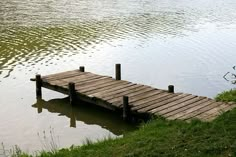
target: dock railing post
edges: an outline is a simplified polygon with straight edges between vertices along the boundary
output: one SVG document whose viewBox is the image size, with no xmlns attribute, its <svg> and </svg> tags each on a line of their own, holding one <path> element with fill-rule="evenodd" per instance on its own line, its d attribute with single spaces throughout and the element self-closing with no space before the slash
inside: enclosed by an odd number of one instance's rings
<svg viewBox="0 0 236 157">
<path fill-rule="evenodd" d="M 123 96 L 123 119 L 127 121 L 129 119 L 130 113 L 129 98 L 128 96 Z"/>
<path fill-rule="evenodd" d="M 72 106 L 75 102 L 75 95 L 76 97 L 75 88 L 75 83 L 71 82 L 68 84 L 69 92 L 70 103 Z"/>
<path fill-rule="evenodd" d="M 79 69 L 81 72 L 85 72 L 85 67 L 84 66 L 80 66 Z"/>
<path fill-rule="evenodd" d="M 36 97 L 41 99 L 42 97 L 42 82 L 41 75 L 37 74 L 36 77 Z"/>
<path fill-rule="evenodd" d="M 169 85 L 168 88 L 168 92 L 170 93 L 174 93 L 174 85 Z"/>
<path fill-rule="evenodd" d="M 117 80 L 121 80 L 121 64 L 116 64 L 115 67 L 115 74 L 116 72 L 115 79 Z"/>
</svg>

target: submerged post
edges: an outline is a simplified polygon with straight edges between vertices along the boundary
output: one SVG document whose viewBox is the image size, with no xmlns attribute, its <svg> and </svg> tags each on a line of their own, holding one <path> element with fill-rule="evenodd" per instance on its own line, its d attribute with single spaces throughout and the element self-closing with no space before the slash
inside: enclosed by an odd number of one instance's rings
<svg viewBox="0 0 236 157">
<path fill-rule="evenodd" d="M 75 83 L 71 82 L 68 84 L 69 92 L 70 103 L 72 106 L 75 102 L 75 94 L 76 96 L 75 89 Z"/>
<path fill-rule="evenodd" d="M 168 92 L 170 93 L 174 93 L 174 85 L 169 85 L 168 88 Z"/>
<path fill-rule="evenodd" d="M 42 98 L 42 84 L 41 75 L 37 74 L 36 77 L 36 97 L 38 98 Z"/>
<path fill-rule="evenodd" d="M 71 113 L 70 117 L 71 115 L 70 120 L 70 127 L 76 128 L 76 118 L 73 107 L 72 105 L 71 109 Z"/>
<path fill-rule="evenodd" d="M 128 120 L 130 115 L 129 99 L 129 97 L 127 96 L 123 96 L 123 118 L 124 120 Z"/>
<path fill-rule="evenodd" d="M 115 67 L 115 72 L 116 74 L 115 79 L 117 80 L 121 80 L 121 64 L 116 64 Z"/>
<path fill-rule="evenodd" d="M 37 98 L 37 103 L 36 104 L 38 113 L 42 113 L 43 109 L 42 104 L 43 104 L 43 100 L 41 98 Z"/>
<path fill-rule="evenodd" d="M 84 66 L 80 66 L 80 68 L 79 68 L 81 72 L 84 72 L 85 71 L 85 67 Z"/>
</svg>

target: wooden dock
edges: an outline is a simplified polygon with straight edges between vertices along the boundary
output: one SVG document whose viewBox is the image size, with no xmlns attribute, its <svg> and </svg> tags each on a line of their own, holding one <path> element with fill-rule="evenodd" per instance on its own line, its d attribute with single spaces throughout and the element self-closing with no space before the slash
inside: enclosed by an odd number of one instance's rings
<svg viewBox="0 0 236 157">
<path fill-rule="evenodd" d="M 73 104 L 78 99 L 104 107 L 111 110 L 119 110 L 123 111 L 123 118 L 128 119 L 132 115 L 137 115 L 142 114 L 162 116 L 170 120 L 178 119 L 183 120 L 189 120 L 196 118 L 205 121 L 210 121 L 214 119 L 219 115 L 236 107 L 235 103 L 216 102 L 215 100 L 205 97 L 181 93 L 174 93 L 174 86 L 170 85 L 167 90 L 163 90 L 140 84 L 133 83 L 125 80 L 121 80 L 121 74 L 120 64 L 116 64 L 116 74 L 115 78 L 107 76 L 103 76 L 84 71 L 84 67 L 82 67 L 78 70 L 69 71 L 45 76 L 37 75 L 33 81 L 36 81 L 36 89 L 37 97 L 42 97 L 41 87 L 43 87 L 66 94 L 70 95 L 70 103 Z"/>
</svg>

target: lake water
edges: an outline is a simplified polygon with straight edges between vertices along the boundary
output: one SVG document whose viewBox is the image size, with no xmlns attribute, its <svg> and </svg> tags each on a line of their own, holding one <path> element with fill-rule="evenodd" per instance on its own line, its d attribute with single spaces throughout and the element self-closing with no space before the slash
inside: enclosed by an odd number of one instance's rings
<svg viewBox="0 0 236 157">
<path fill-rule="evenodd" d="M 26 151 L 42 150 L 53 132 L 55 142 L 61 147 L 68 147 L 73 144 L 80 145 L 87 139 L 94 141 L 123 134 L 124 131 L 132 130 L 135 128 L 124 123 L 119 116 L 93 107 L 80 107 L 70 108 L 66 96 L 49 90 L 43 90 L 43 102 L 37 102 L 35 95 L 35 83 L 28 81 L 38 73 L 42 75 L 76 69 L 82 65 L 86 67 L 86 71 L 107 75 L 114 76 L 114 63 L 122 63 L 122 79 L 153 86 L 165 90 L 169 84 L 174 84 L 177 92 L 186 92 L 203 96 L 214 97 L 217 93 L 236 87 L 230 82 L 222 78 L 226 72 L 236 73 L 232 67 L 236 64 L 236 0 L 121 0 L 46 0 L 42 1 L 36 0 L 0 0 L 0 142 L 3 142 L 7 150 L 16 144 Z M 227 76 L 229 80 L 232 78 Z"/>
</svg>

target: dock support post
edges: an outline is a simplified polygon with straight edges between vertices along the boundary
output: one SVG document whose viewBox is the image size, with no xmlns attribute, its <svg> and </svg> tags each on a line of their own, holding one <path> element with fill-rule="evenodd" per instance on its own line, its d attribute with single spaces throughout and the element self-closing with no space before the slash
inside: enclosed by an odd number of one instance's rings
<svg viewBox="0 0 236 157">
<path fill-rule="evenodd" d="M 85 67 L 84 66 L 80 66 L 79 70 L 82 72 L 86 71 L 85 70 Z"/>
<path fill-rule="evenodd" d="M 129 101 L 129 97 L 127 96 L 123 96 L 123 119 L 127 121 L 129 119 L 130 113 Z"/>
<path fill-rule="evenodd" d="M 72 106 L 75 102 L 75 94 L 76 96 L 75 89 L 75 83 L 71 82 L 68 84 L 69 89 L 69 93 L 70 103 Z"/>
<path fill-rule="evenodd" d="M 170 93 L 174 93 L 174 85 L 169 85 L 168 88 L 168 92 Z"/>
<path fill-rule="evenodd" d="M 36 77 L 36 97 L 41 99 L 42 97 L 42 84 L 41 75 L 37 74 Z"/>
<path fill-rule="evenodd" d="M 71 106 L 71 113 L 70 117 L 71 115 L 70 120 L 70 127 L 76 128 L 76 116 L 75 115 L 73 106 Z"/>
<path fill-rule="evenodd" d="M 37 103 L 36 104 L 38 113 L 42 113 L 43 109 L 42 104 L 43 104 L 43 100 L 41 98 L 37 98 Z"/>
<path fill-rule="evenodd" d="M 115 79 L 117 80 L 121 80 L 121 64 L 116 64 L 115 67 L 115 72 L 116 74 Z"/>
</svg>

